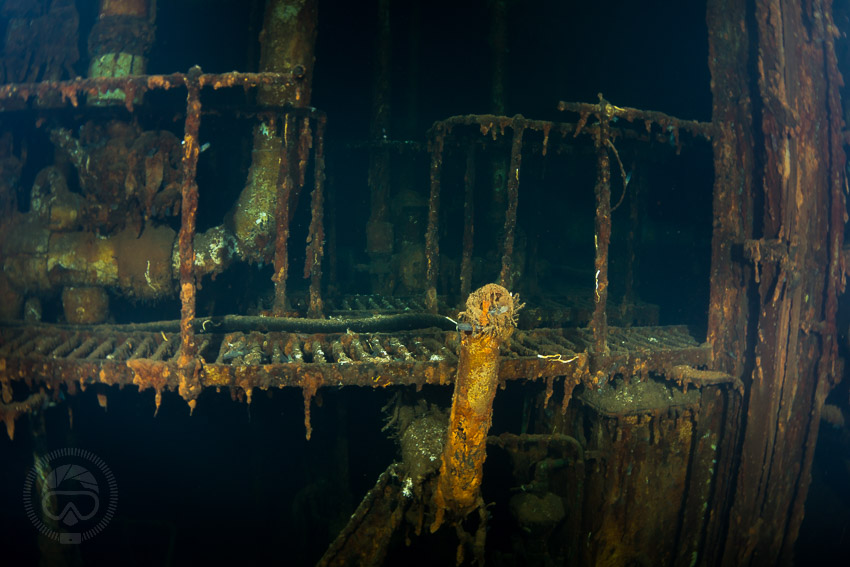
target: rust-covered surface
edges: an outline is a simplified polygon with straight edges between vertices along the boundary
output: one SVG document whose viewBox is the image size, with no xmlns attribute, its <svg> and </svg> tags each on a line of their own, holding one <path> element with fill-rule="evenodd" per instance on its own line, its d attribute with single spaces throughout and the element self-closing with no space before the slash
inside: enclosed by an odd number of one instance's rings
<svg viewBox="0 0 850 567">
<path fill-rule="evenodd" d="M 201 115 L 200 86 L 198 78 L 201 74 L 200 68 L 196 67 L 189 71 L 187 86 L 187 105 L 183 143 L 181 202 L 181 226 L 178 237 L 179 279 L 181 308 L 179 374 L 179 393 L 189 404 L 190 410 L 194 410 L 197 396 L 200 392 L 200 386 L 197 380 L 197 372 L 199 364 L 196 358 L 196 348 L 194 332 L 192 325 L 196 312 L 196 280 L 194 266 L 194 241 L 198 200 L 198 188 L 195 180 L 199 151 L 198 135 Z"/>
<path fill-rule="evenodd" d="M 708 2 L 707 19 L 709 34 L 710 66 L 714 83 L 713 118 L 716 133 L 713 140 L 715 179 L 713 203 L 714 231 L 712 242 L 712 268 L 708 339 L 714 349 L 718 367 L 741 376 L 747 363 L 751 364 L 752 353 L 748 351 L 748 309 L 747 288 L 752 276 L 746 266 L 733 260 L 736 246 L 740 245 L 753 230 L 753 202 L 755 183 L 755 168 L 752 107 L 748 66 L 751 30 L 744 24 L 746 2 L 732 0 L 728 2 Z"/>
<path fill-rule="evenodd" d="M 523 305 L 506 288 L 495 284 L 489 284 L 472 293 L 466 301 L 466 310 L 457 317 L 461 339 L 458 366 L 447 437 L 443 451 L 440 472 L 434 497 L 437 516 L 429 530 L 436 531 L 447 517 L 454 519 L 462 519 L 475 509 L 484 505 L 480 492 L 486 455 L 486 439 L 492 422 L 493 402 L 499 382 L 500 344 L 510 338 L 516 324 L 516 315 Z"/>
</svg>

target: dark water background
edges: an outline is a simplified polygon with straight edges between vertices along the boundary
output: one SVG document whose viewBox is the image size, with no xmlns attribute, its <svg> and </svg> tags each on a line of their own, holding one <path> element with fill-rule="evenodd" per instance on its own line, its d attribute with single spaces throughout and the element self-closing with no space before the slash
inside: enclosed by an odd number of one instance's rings
<svg viewBox="0 0 850 567">
<path fill-rule="evenodd" d="M 176 393 L 166 393 L 158 416 L 153 418 L 153 393 L 111 389 L 106 412 L 90 391 L 44 413 L 47 434 L 38 440 L 46 450 L 73 445 L 91 450 L 109 464 L 119 484 L 119 510 L 108 529 L 72 554 L 78 564 L 175 565 L 273 562 L 288 565 L 313 564 L 385 467 L 397 457 L 395 443 L 382 432 L 382 408 L 393 392 L 382 390 L 324 389 L 312 411 L 313 439 L 305 441 L 301 391 L 256 392 L 250 409 L 225 393 L 203 392 L 193 417 Z M 563 121 L 557 101 L 596 102 L 599 91 L 615 105 L 662 111 L 679 118 L 711 120 L 705 5 L 702 1 L 627 1 L 563 2 L 540 0 L 510 3 L 505 115 Z M 365 153 L 350 146 L 369 137 L 376 2 L 320 0 L 313 105 L 328 113 L 328 177 L 334 197 L 332 214 L 339 234 L 340 278 L 343 293 L 368 292 L 368 279 L 350 267 L 366 263 L 364 227 L 370 212 Z M 419 66 L 411 69 L 410 22 L 416 2 L 393 2 L 392 106 L 395 113 L 390 138 L 421 141 L 432 122 L 452 115 L 491 112 L 488 1 L 420 1 Z M 642 300 L 660 305 L 661 324 L 688 324 L 704 337 L 708 300 L 713 172 L 709 145 L 697 142 L 645 168 L 643 251 L 636 286 Z M 148 73 L 184 72 L 197 63 L 205 72 L 256 71 L 263 2 L 196 0 L 158 3 L 157 40 L 150 57 Z M 553 157 L 546 177 L 533 171 L 534 158 L 528 158 L 528 183 L 520 185 L 520 228 L 539 237 L 541 254 L 551 265 L 592 269 L 593 174 L 591 153 L 583 166 Z M 824 508 L 809 508 L 801 539 L 801 557 L 848 549 L 849 533 L 835 529 L 837 513 L 848 511 L 847 470 L 840 467 L 848 457 L 838 430 L 822 435 L 830 450 L 818 453 L 811 496 Z M 249 163 L 237 139 L 251 134 L 247 125 L 213 119 L 202 127 L 202 141 L 210 141 L 219 159 L 200 159 L 199 230 L 218 224 L 241 190 Z M 0 541 L 11 556 L 32 558 L 37 536 L 22 512 L 20 490 L 33 458 L 32 421 L 23 418 L 13 443 L 0 434 Z M 269 267 L 237 266 L 200 291 L 199 306 L 213 305 L 217 313 L 242 312 L 271 287 Z M 114 298 L 113 311 L 119 321 L 176 318 L 180 310 L 175 302 L 139 306 Z M 514 431 L 522 406 L 512 387 L 498 395 L 494 432 Z M 413 160 L 412 191 L 427 195 L 427 160 Z M 79 2 L 82 48 L 96 13 L 96 2 Z M 624 235 L 615 229 L 627 207 L 615 214 L 611 272 L 621 260 Z M 34 158 L 24 175 L 32 178 L 52 157 Z M 555 271 L 541 283 L 543 293 L 560 291 Z M 445 240 L 458 243 L 463 225 L 449 223 Z M 424 394 L 447 403 L 451 392 L 429 388 Z M 181 95 L 150 101 L 179 107 Z M 68 429 L 67 406 L 73 409 L 74 428 Z M 612 174 L 615 199 L 621 189 Z M 487 243 L 486 224 L 479 239 Z"/>
</svg>

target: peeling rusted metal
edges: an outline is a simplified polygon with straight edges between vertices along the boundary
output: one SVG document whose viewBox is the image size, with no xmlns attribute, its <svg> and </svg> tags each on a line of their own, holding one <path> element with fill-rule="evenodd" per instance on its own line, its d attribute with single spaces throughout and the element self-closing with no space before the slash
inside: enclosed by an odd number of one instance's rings
<svg viewBox="0 0 850 567">
<path fill-rule="evenodd" d="M 746 2 L 739 0 L 707 2 L 707 14 L 709 45 L 709 67 L 711 71 L 713 99 L 712 116 L 715 132 L 712 142 L 714 158 L 714 178 L 713 203 L 714 233 L 712 240 L 711 279 L 707 339 L 714 349 L 715 362 L 713 368 L 741 377 L 752 356 L 747 353 L 747 330 L 749 317 L 746 291 L 753 273 L 735 259 L 736 247 L 753 234 L 754 218 L 755 164 L 751 85 L 748 75 L 752 32 L 746 24 Z M 739 93 L 734 97 L 727 96 L 729 92 Z"/>
</svg>

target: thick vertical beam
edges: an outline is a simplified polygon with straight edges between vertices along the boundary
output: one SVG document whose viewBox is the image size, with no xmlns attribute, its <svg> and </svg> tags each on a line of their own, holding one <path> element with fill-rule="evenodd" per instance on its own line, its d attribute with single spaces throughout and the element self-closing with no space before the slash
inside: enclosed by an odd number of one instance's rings
<svg viewBox="0 0 850 567">
<path fill-rule="evenodd" d="M 754 146 L 760 159 L 749 162 L 750 170 L 760 177 L 755 184 L 724 188 L 729 192 L 744 192 L 744 198 L 762 206 L 753 235 L 762 238 L 745 242 L 743 248 L 756 288 L 757 314 L 751 315 L 757 327 L 751 335 L 728 318 L 725 326 L 712 322 L 716 358 L 750 374 L 747 361 L 734 362 L 716 347 L 724 344 L 734 348 L 734 339 L 751 337 L 756 349 L 748 384 L 740 459 L 723 558 L 723 564 L 771 565 L 792 563 L 794 543 L 802 517 L 822 402 L 835 375 L 835 309 L 840 282 L 835 232 L 843 232 L 844 197 L 836 197 L 844 178 L 844 158 L 838 133 L 842 123 L 835 90 L 839 80 L 832 56 L 834 35 L 829 1 L 755 0 L 752 18 L 739 5 L 736 30 L 752 26 L 758 40 L 758 62 L 740 68 L 741 84 L 751 84 L 745 73 L 752 68 L 756 74 L 757 89 Z M 745 285 L 739 280 L 730 293 L 744 303 Z M 721 290 L 716 289 L 712 298 L 716 319 L 727 318 L 715 308 Z M 751 154 L 729 156 L 730 165 Z M 729 125 L 718 122 L 719 133 L 731 131 Z M 751 228 L 738 220 L 739 235 Z M 715 91 L 715 98 L 729 93 Z"/>
<path fill-rule="evenodd" d="M 713 96 L 712 119 L 715 131 L 712 140 L 714 158 L 713 227 L 709 311 L 707 340 L 713 346 L 714 367 L 738 377 L 742 376 L 746 364 L 752 363 L 748 350 L 747 326 L 749 313 L 747 293 L 752 271 L 740 261 L 741 246 L 753 233 L 754 167 L 753 104 L 751 98 L 751 80 L 749 76 L 751 33 L 747 24 L 747 0 L 710 0 L 707 6 L 707 23 L 709 38 L 709 64 Z"/>
</svg>

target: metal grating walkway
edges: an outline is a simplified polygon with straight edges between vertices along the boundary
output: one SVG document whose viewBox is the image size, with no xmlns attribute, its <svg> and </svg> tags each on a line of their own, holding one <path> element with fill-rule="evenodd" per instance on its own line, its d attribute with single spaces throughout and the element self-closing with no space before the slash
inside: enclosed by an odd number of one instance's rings
<svg viewBox="0 0 850 567">
<path fill-rule="evenodd" d="M 450 384 L 456 373 L 459 333 L 429 329 L 419 332 L 309 334 L 277 332 L 199 334 L 196 338 L 202 363 L 199 379 L 202 386 L 253 388 L 303 387 L 305 380 L 319 381 L 321 385 L 382 387 L 392 385 Z M 133 333 L 76 331 L 44 325 L 40 326 L 0 328 L 0 380 L 124 384 L 141 383 L 134 378 L 158 374 L 160 387 L 177 388 L 180 338 L 176 333 Z M 587 368 L 586 348 L 593 340 L 588 329 L 517 331 L 503 349 L 499 375 L 502 380 L 548 378 L 573 375 Z M 706 366 L 710 359 L 710 347 L 698 344 L 683 326 L 657 327 L 610 328 L 611 367 L 624 374 L 668 373 L 675 365 Z"/>
</svg>

